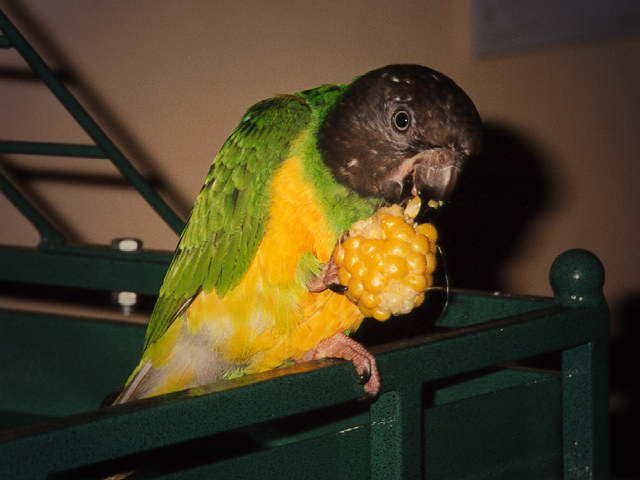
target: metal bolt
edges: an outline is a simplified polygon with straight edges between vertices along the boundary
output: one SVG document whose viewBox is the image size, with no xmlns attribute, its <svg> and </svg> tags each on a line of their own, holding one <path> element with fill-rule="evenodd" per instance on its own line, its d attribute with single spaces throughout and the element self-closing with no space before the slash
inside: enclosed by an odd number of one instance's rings
<svg viewBox="0 0 640 480">
<path fill-rule="evenodd" d="M 116 250 L 124 252 L 135 252 L 141 250 L 143 244 L 142 240 L 135 238 L 117 238 L 112 240 L 111 247 Z"/>
<path fill-rule="evenodd" d="M 128 291 L 113 291 L 113 298 L 115 303 L 120 306 L 122 315 L 130 315 L 134 309 L 138 302 L 138 295 L 136 292 Z M 123 252 L 136 252 L 142 249 L 143 241 L 136 238 L 117 238 L 111 241 L 111 247 L 116 250 Z"/>
<path fill-rule="evenodd" d="M 116 294 L 116 302 L 121 308 L 122 313 L 125 315 L 130 315 L 137 304 L 138 300 L 138 295 L 136 292 L 126 291 L 117 291 Z"/>
</svg>

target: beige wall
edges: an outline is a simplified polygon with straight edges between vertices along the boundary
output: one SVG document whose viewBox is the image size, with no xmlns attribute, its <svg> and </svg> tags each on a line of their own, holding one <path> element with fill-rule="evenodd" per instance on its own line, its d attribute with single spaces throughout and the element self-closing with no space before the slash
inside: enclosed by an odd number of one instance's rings
<svg viewBox="0 0 640 480">
<path fill-rule="evenodd" d="M 485 122 L 507 130 L 529 147 L 550 189 L 552 201 L 525 226 L 514 253 L 500 273 L 507 291 L 548 295 L 547 271 L 555 255 L 570 247 L 582 247 L 594 251 L 607 266 L 607 295 L 614 308 L 622 298 L 640 295 L 637 213 L 640 170 L 637 154 L 640 149 L 637 114 L 640 103 L 640 41 L 638 37 L 550 48 L 480 59 L 471 50 L 471 8 L 469 0 L 392 2 L 379 0 L 339 1 L 172 1 L 0 0 L 0 4 L 51 64 L 62 70 L 68 84 L 139 168 L 168 185 L 165 195 L 185 216 L 214 154 L 248 105 L 273 94 L 291 92 L 324 83 L 345 82 L 357 74 L 388 63 L 409 62 L 425 64 L 449 74 L 472 96 Z M 44 175 L 33 180 L 32 190 L 41 196 L 80 241 L 103 243 L 122 235 L 140 236 L 150 248 L 172 249 L 176 239 L 143 202 L 125 188 L 102 182 L 112 178 L 113 169 L 97 160 L 63 160 L 56 181 L 43 179 L 55 168 L 50 158 L 11 160 Z M 11 53 L 0 52 L 1 124 L 0 137 L 85 142 L 86 138 L 42 88 L 29 81 L 16 81 L 19 63 Z M 5 201 L 0 199 L 0 243 L 36 244 L 37 236 L 31 227 L 20 219 Z M 77 180 L 88 176 L 97 183 L 89 187 Z M 485 213 L 495 219 L 502 214 L 499 210 Z"/>
</svg>

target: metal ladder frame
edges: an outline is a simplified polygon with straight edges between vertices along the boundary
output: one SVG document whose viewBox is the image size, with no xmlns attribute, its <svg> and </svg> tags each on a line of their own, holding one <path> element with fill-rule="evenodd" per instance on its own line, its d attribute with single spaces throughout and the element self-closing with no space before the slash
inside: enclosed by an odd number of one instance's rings
<svg viewBox="0 0 640 480">
<path fill-rule="evenodd" d="M 168 254 L 144 251 L 134 252 L 121 252 L 106 246 L 102 247 L 69 245 L 67 238 L 19 190 L 5 175 L 0 172 L 0 189 L 16 208 L 39 231 L 40 241 L 37 249 L 11 246 L 0 246 L 0 281 L 4 281 L 109 290 L 129 290 L 144 294 L 156 294 L 170 258 Z M 59 79 L 3 12 L 0 9 L 0 48 L 16 50 L 34 72 L 44 83 L 68 112 L 95 143 L 91 145 L 41 142 L 0 140 L 0 154 L 17 154 L 108 159 L 172 230 L 178 234 L 182 231 L 184 223 L 175 212 L 159 195 L 99 126 L 85 109 Z"/>
</svg>

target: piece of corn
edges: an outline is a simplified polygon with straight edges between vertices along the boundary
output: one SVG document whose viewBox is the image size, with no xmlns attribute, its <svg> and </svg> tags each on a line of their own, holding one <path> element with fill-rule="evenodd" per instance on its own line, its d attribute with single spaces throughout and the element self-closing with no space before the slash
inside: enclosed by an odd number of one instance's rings
<svg viewBox="0 0 640 480">
<path fill-rule="evenodd" d="M 407 313 L 424 302 L 424 291 L 430 287 L 433 281 L 432 274 L 437 265 L 436 254 L 437 229 L 430 223 L 415 225 L 414 220 L 420 209 L 420 199 L 416 197 L 409 202 L 404 210 L 398 204 L 382 208 L 370 217 L 355 223 L 348 232 L 346 239 L 337 246 L 333 255 L 334 261 L 339 268 L 338 277 L 341 284 L 347 287 L 345 294 L 352 302 L 356 304 L 364 315 L 382 321 L 387 320 L 391 315 Z"/>
</svg>

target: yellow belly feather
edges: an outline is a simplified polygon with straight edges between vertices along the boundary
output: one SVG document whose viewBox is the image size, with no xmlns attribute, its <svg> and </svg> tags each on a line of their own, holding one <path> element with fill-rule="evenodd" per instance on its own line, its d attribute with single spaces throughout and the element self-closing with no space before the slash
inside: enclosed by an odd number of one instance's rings
<svg viewBox="0 0 640 480">
<path fill-rule="evenodd" d="M 297 157 L 291 157 L 285 161 L 276 173 L 272 185 L 270 215 L 263 240 L 254 259 L 240 285 L 226 295 L 222 302 L 233 309 L 234 334 L 219 347 L 226 359 L 232 362 L 247 361 L 246 373 L 257 372 L 276 367 L 289 359 L 299 358 L 321 340 L 341 331 L 357 328 L 363 317 L 356 307 L 343 296 L 327 291 L 317 294 L 311 293 L 296 281 L 297 269 L 303 255 L 310 251 L 322 263 L 329 261 L 338 234 L 331 230 L 309 184 L 303 180 L 301 162 Z M 213 303 L 207 311 L 214 312 L 220 307 Z"/>
<path fill-rule="evenodd" d="M 340 232 L 332 231 L 310 186 L 303 178 L 300 158 L 292 157 L 284 161 L 274 176 L 271 188 L 270 214 L 263 239 L 254 258 L 241 282 L 221 299 L 214 291 L 200 293 L 188 308 L 184 316 L 176 320 L 163 336 L 145 352 L 145 357 L 158 367 L 166 365 L 175 349 L 184 320 L 191 335 L 208 334 L 212 350 L 222 355 L 225 361 L 238 367 L 243 373 L 254 373 L 274 368 L 291 359 L 298 359 L 324 339 L 337 333 L 356 329 L 362 321 L 362 315 L 354 304 L 343 296 L 329 291 L 310 293 L 296 278 L 301 259 L 310 252 L 322 263 L 328 261 Z M 167 375 L 165 383 L 154 390 L 154 395 L 189 387 L 193 372 L 174 371 Z"/>
</svg>

